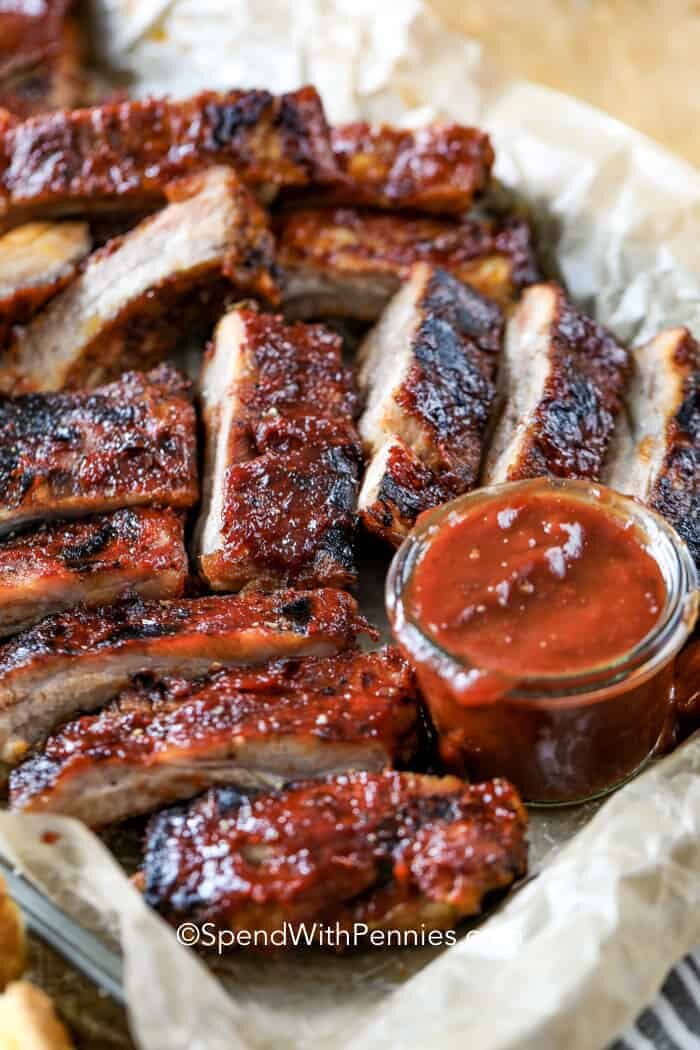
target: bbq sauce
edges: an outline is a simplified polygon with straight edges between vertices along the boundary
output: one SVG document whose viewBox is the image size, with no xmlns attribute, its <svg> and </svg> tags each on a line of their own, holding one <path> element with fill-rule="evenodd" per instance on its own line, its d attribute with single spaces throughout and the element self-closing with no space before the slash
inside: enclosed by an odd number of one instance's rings
<svg viewBox="0 0 700 1050">
<path fill-rule="evenodd" d="M 652 630 L 664 605 L 666 589 L 662 573 L 633 522 L 556 491 L 537 496 L 509 494 L 444 521 L 416 565 L 405 599 L 409 614 L 421 622 L 438 646 L 476 666 L 514 678 L 533 675 L 568 674 L 608 663 L 628 652 Z"/>
</svg>

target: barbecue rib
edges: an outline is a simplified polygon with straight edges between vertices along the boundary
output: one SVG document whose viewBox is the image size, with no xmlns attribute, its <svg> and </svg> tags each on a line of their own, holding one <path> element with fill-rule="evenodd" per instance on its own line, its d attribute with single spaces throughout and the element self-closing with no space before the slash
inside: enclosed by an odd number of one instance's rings
<svg viewBox="0 0 700 1050">
<path fill-rule="evenodd" d="M 488 135 L 478 129 L 454 124 L 433 124 L 417 130 L 404 130 L 385 125 L 373 125 L 359 122 L 333 128 L 332 147 L 342 177 L 328 189 L 323 198 L 336 203 L 384 208 L 393 208 L 459 215 L 470 207 L 474 199 L 490 182 L 494 154 Z"/>
<path fill-rule="evenodd" d="M 613 488 L 641 499 L 667 518 L 686 542 L 696 561 L 700 565 L 700 348 L 686 328 L 665 331 L 632 354 L 633 376 L 626 398 L 627 424 L 618 442 L 614 444 L 604 479 Z"/>
<path fill-rule="evenodd" d="M 358 772 L 318 781 L 304 781 L 281 791 L 255 796 L 229 788 L 214 790 L 187 807 L 176 807 L 152 818 L 148 829 L 143 879 L 147 900 L 171 922 L 211 922 L 231 930 L 271 931 L 304 923 L 338 924 L 345 931 L 362 922 L 370 929 L 414 930 L 451 928 L 463 918 L 480 912 L 486 894 L 507 887 L 526 871 L 526 813 L 513 787 L 501 779 L 470 786 L 453 777 L 440 778 L 393 772 L 376 773 Z"/>
<path fill-rule="evenodd" d="M 423 261 L 452 273 L 455 277 L 503 305 L 509 304 L 523 287 L 539 279 L 530 226 L 520 219 L 496 223 L 464 218 L 459 220 L 384 214 L 348 208 L 331 209 L 306 209 L 283 213 L 277 221 L 278 259 L 284 276 L 283 297 L 286 316 L 294 318 L 337 317 L 374 321 L 408 276 L 413 262 Z"/>
<path fill-rule="evenodd" d="M 176 511 L 145 508 L 127 508 L 107 514 L 72 522 L 58 522 L 0 541 L 0 637 L 25 629 L 44 617 L 77 604 L 98 605 L 113 601 L 130 591 L 147 598 L 170 598 L 182 595 L 188 570 L 187 558 L 184 546 L 182 515 Z"/>
<path fill-rule="evenodd" d="M 349 652 L 330 657 L 276 663 L 257 671 L 221 671 L 194 683 L 165 681 L 133 688 L 103 712 L 66 725 L 46 743 L 41 754 L 31 757 L 11 776 L 11 802 L 15 809 L 58 812 L 81 819 L 91 826 L 103 826 L 194 795 L 216 784 L 233 784 L 244 787 L 277 787 L 290 780 L 329 774 L 350 769 L 378 770 L 397 761 L 406 762 L 416 753 L 418 706 L 411 671 L 395 649 L 378 652 Z"/>
<path fill-rule="evenodd" d="M 217 664 L 251 664 L 279 658 L 328 654 L 348 647 L 367 626 L 351 596 L 339 591 L 321 590 L 315 592 L 283 591 L 271 596 L 220 596 L 178 601 L 146 602 L 136 597 L 93 609 L 78 608 L 46 618 L 32 628 L 0 645 L 0 760 L 11 763 L 22 757 L 28 748 L 38 743 L 57 725 L 81 711 L 98 708 L 127 687 L 130 677 L 142 672 L 191 678 L 204 674 Z"/>
<path fill-rule="evenodd" d="M 13 325 L 26 323 L 48 300 L 72 281 L 81 262 L 89 253 L 91 245 L 90 233 L 87 224 L 76 222 L 59 223 L 30 223 L 0 237 L 0 349 L 6 343 Z"/>
<path fill-rule="evenodd" d="M 77 20 L 71 17 L 72 0 L 44 0 L 40 3 L 29 3 L 13 0 L 8 9 L 6 4 L 0 5 L 0 106 L 21 118 L 52 109 L 71 107 L 78 104 L 82 81 L 80 72 L 81 54 L 81 41 Z"/>
<path fill-rule="evenodd" d="M 526 290 L 507 328 L 499 382 L 502 412 L 494 434 L 484 470 L 484 482 L 493 483 L 543 476 L 599 480 L 614 428 L 629 370 L 629 355 L 602 326 L 575 310 L 556 283 L 534 285 Z"/>
<path fill-rule="evenodd" d="M 356 581 L 353 546 L 356 498 L 361 460 L 358 435 L 353 421 L 357 405 L 351 370 L 342 364 L 340 338 L 318 324 L 285 326 L 280 318 L 237 306 L 221 320 L 204 363 L 201 385 L 206 448 L 203 506 L 197 533 L 200 572 L 214 590 L 238 590 L 244 587 L 271 588 L 282 586 L 346 586 Z"/>
<path fill-rule="evenodd" d="M 6 388 L 42 392 L 80 386 L 90 387 L 113 378 L 128 368 L 146 369 L 164 358 L 174 348 L 192 321 L 218 310 L 229 280 L 238 288 L 275 297 L 275 285 L 268 268 L 273 265 L 273 245 L 264 213 L 231 169 L 219 167 L 170 185 L 167 190 L 170 204 L 158 214 L 142 221 L 134 230 L 94 254 L 82 274 L 17 337 L 8 358 Z"/>
<path fill-rule="evenodd" d="M 205 92 L 187 100 L 134 100 L 36 117 L 8 128 L 0 141 L 0 226 L 18 225 L 30 219 L 101 212 L 147 211 L 161 204 L 167 184 L 178 178 L 217 164 L 233 166 L 245 182 L 267 196 L 280 186 L 304 185 L 337 177 L 338 172 L 320 99 L 312 87 L 275 97 L 265 90 L 246 90 L 223 93 Z"/>
<path fill-rule="evenodd" d="M 419 512 L 471 488 L 476 481 L 495 391 L 495 381 L 504 320 L 498 306 L 444 272 L 419 262 L 412 267 L 410 279 L 391 301 L 376 326 L 370 331 L 359 351 L 359 383 L 367 398 L 365 411 L 359 422 L 360 433 L 371 459 L 359 497 L 360 514 L 367 529 L 395 543 L 400 542 Z"/>
<path fill-rule="evenodd" d="M 94 391 L 0 398 L 0 534 L 37 521 L 60 517 L 74 517 L 131 506 L 156 503 L 185 509 L 197 501 L 195 417 L 189 381 L 172 367 L 164 365 L 148 374 L 128 373 L 118 381 Z"/>
</svg>

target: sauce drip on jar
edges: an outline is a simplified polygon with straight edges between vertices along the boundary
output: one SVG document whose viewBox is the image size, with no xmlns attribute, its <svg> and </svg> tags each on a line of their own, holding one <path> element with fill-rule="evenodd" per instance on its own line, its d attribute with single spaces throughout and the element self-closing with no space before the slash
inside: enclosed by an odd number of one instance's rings
<svg viewBox="0 0 700 1050">
<path fill-rule="evenodd" d="M 478 667 L 510 677 L 572 673 L 609 663 L 628 652 L 654 628 L 665 602 L 665 582 L 655 558 L 647 551 L 644 537 L 632 521 L 555 491 L 536 496 L 504 493 L 501 498 L 446 518 L 417 561 L 404 598 L 407 610 L 440 647 Z"/>
</svg>

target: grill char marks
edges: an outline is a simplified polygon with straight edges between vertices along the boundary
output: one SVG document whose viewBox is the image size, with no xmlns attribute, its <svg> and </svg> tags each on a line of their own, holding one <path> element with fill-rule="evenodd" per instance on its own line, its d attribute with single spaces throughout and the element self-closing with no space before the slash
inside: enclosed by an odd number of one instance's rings
<svg viewBox="0 0 700 1050">
<path fill-rule="evenodd" d="M 222 671 L 193 683 L 174 680 L 136 686 L 103 712 L 68 724 L 47 742 L 41 754 L 28 759 L 11 777 L 11 799 L 14 809 L 57 812 L 77 817 L 92 826 L 102 826 L 190 796 L 216 784 L 231 783 L 241 786 L 278 786 L 289 780 L 332 773 L 348 768 L 375 769 L 413 757 L 417 741 L 417 702 L 411 671 L 395 649 L 371 653 L 351 652 L 332 657 L 278 662 L 262 669 Z"/>
<path fill-rule="evenodd" d="M 633 376 L 626 398 L 627 425 L 606 466 L 606 482 L 614 488 L 643 500 L 660 513 L 673 525 L 686 542 L 696 562 L 700 565 L 700 348 L 686 328 L 665 331 L 633 353 Z"/>
<path fill-rule="evenodd" d="M 4 5 L 0 15 L 0 107 L 22 118 L 53 109 L 77 105 L 83 84 L 80 74 L 81 40 L 77 20 L 71 17 L 72 0 L 45 0 L 41 4 L 19 3 Z"/>
<path fill-rule="evenodd" d="M 92 392 L 62 393 L 0 399 L 0 533 L 37 521 L 58 517 L 73 517 L 131 506 L 157 504 L 185 508 L 196 502 L 198 491 L 196 469 L 195 418 L 189 381 L 172 367 L 164 365 L 148 374 L 128 373 L 118 381 Z"/>
<path fill-rule="evenodd" d="M 29 627 L 45 616 L 77 604 L 97 605 L 112 601 L 130 591 L 147 598 L 170 598 L 182 594 L 188 569 L 183 539 L 182 514 L 169 509 L 134 508 L 72 522 L 59 522 L 0 541 L 0 636 L 11 634 Z"/>
<path fill-rule="evenodd" d="M 77 222 L 59 223 L 32 223 L 14 230 L 0 238 L 0 349 L 7 343 L 13 325 L 26 323 L 46 302 L 71 282 L 78 272 L 78 266 L 90 251 L 90 233 L 86 224 Z"/>
<path fill-rule="evenodd" d="M 357 772 L 320 781 L 295 784 L 282 791 L 254 796 L 226 788 L 211 792 L 188 807 L 174 808 L 153 818 L 148 829 L 144 875 L 147 900 L 170 921 L 212 922 L 231 930 L 276 930 L 286 923 L 339 923 L 342 930 L 364 921 L 372 929 L 449 929 L 466 916 L 479 913 L 485 894 L 508 887 L 526 869 L 525 812 L 514 789 L 504 780 L 468 786 L 453 777 L 437 778 L 412 774 Z"/>
<path fill-rule="evenodd" d="M 599 480 L 612 437 L 630 365 L 628 352 L 600 325 L 576 311 L 556 284 L 541 284 L 528 288 L 508 326 L 501 376 L 501 391 L 506 403 L 493 438 L 483 477 L 489 483 L 543 476 Z"/>
<path fill-rule="evenodd" d="M 342 364 L 340 338 L 321 326 L 285 325 L 280 318 L 237 306 L 220 322 L 202 372 L 202 398 L 206 437 L 206 452 L 203 508 L 197 532 L 200 571 L 214 590 L 269 589 L 281 586 L 346 586 L 356 579 L 353 549 L 356 499 L 361 461 L 358 435 L 353 420 L 358 407 L 351 371 Z"/>
<path fill-rule="evenodd" d="M 48 618 L 0 646 L 0 758 L 9 764 L 21 758 L 28 747 L 38 743 L 58 724 L 82 711 L 98 708 L 126 688 L 132 675 L 145 672 L 191 678 L 207 673 L 213 665 L 260 664 L 272 659 L 329 654 L 351 646 L 359 632 L 369 629 L 352 598 L 340 591 L 321 590 L 310 593 L 283 591 L 272 596 L 210 597 L 189 600 L 152 602 L 132 599 L 93 609 L 80 607 Z"/>
<path fill-rule="evenodd" d="M 325 199 L 336 203 L 383 208 L 393 208 L 459 215 L 468 209 L 476 196 L 486 188 L 490 181 L 494 155 L 488 136 L 480 130 L 455 124 L 434 124 L 414 131 L 359 122 L 332 128 L 332 146 L 342 178 L 327 191 Z"/>
<path fill-rule="evenodd" d="M 307 87 L 278 97 L 261 90 L 205 92 L 184 101 L 165 99 L 135 100 L 36 117 L 6 130 L 0 143 L 0 226 L 16 225 L 30 219 L 101 212 L 143 212 L 161 205 L 169 182 L 213 165 L 232 165 L 245 183 L 268 197 L 278 187 L 324 181 L 338 175 L 321 101 L 313 88 Z"/>
<path fill-rule="evenodd" d="M 366 408 L 358 427 L 371 460 L 358 500 L 364 526 L 395 544 L 401 541 L 419 512 L 472 488 L 477 478 L 495 394 L 495 382 L 504 321 L 499 307 L 444 272 L 420 263 L 413 267 L 409 281 L 395 297 L 360 348 L 360 385 L 367 396 Z"/>
<path fill-rule="evenodd" d="M 110 379 L 130 368 L 144 370 L 162 360 L 181 341 L 183 332 L 207 323 L 220 307 L 221 298 L 234 288 L 276 298 L 274 249 L 265 214 L 231 169 L 218 167 L 168 186 L 169 205 L 156 215 L 142 221 L 134 230 L 110 242 L 91 257 L 83 273 L 42 312 L 14 341 L 3 378 L 6 389 L 43 392 L 77 386 L 90 387 Z"/>
<path fill-rule="evenodd" d="M 409 274 L 412 263 L 422 261 L 441 268 L 504 306 L 512 301 L 521 288 L 539 279 L 530 227 L 520 219 L 497 223 L 466 219 L 446 219 L 382 214 L 350 208 L 330 209 L 305 209 L 282 214 L 277 221 L 278 257 L 283 273 L 285 315 L 298 318 L 335 317 L 374 321 Z"/>
</svg>

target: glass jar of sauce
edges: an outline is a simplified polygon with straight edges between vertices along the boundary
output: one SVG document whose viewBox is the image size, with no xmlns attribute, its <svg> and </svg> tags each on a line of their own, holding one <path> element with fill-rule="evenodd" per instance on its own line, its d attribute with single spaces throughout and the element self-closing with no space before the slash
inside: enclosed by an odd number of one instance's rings
<svg viewBox="0 0 700 1050">
<path fill-rule="evenodd" d="M 478 779 L 506 775 L 529 803 L 565 803 L 597 797 L 630 778 L 653 753 L 669 715 L 675 658 L 693 628 L 697 613 L 697 574 L 690 553 L 672 528 L 657 514 L 633 500 L 593 483 L 538 479 L 479 489 L 423 516 L 395 556 L 387 580 L 387 608 L 395 638 L 414 666 L 437 732 L 442 760 L 450 770 Z"/>
</svg>

